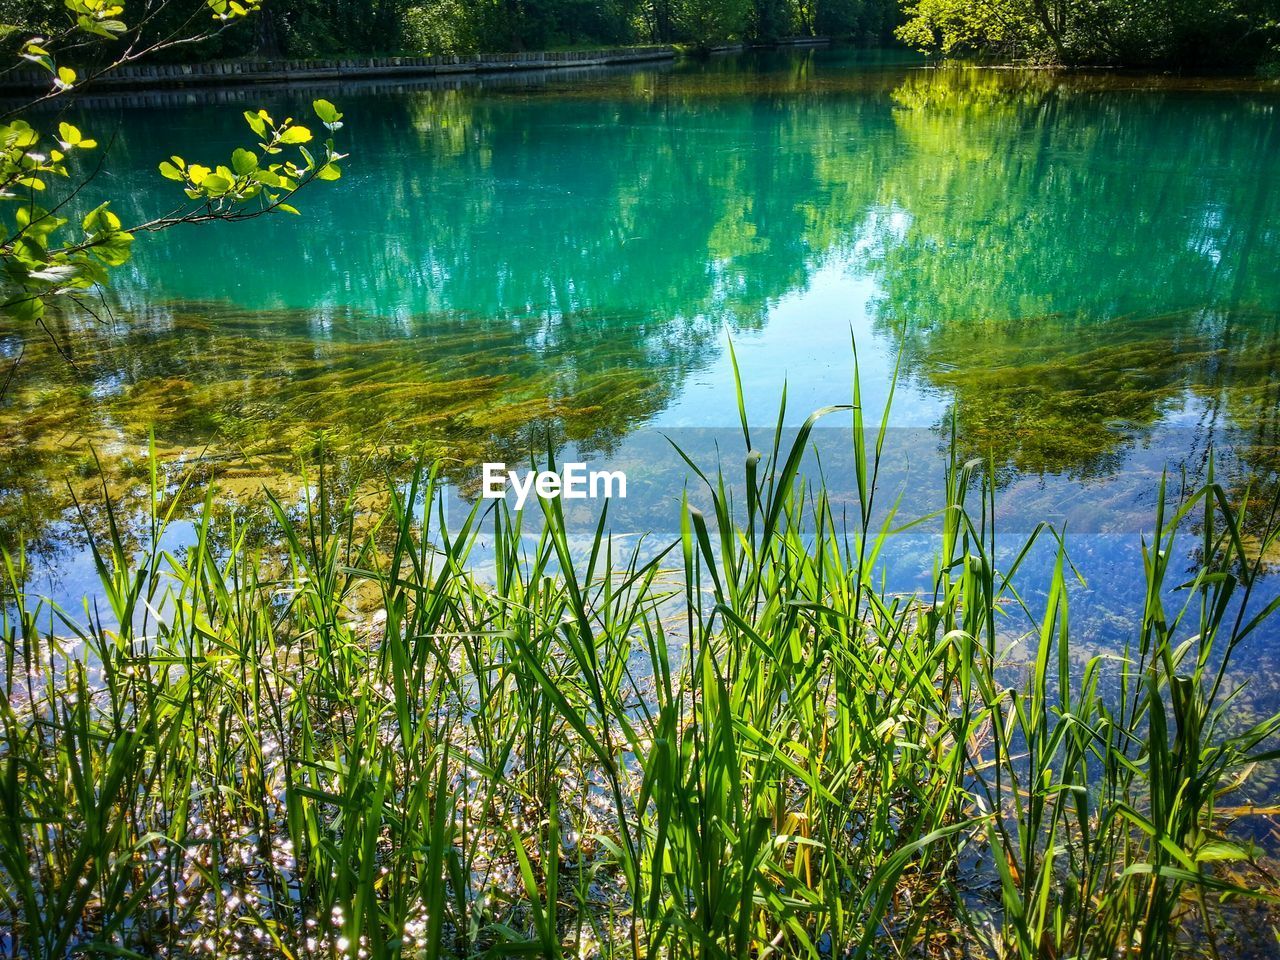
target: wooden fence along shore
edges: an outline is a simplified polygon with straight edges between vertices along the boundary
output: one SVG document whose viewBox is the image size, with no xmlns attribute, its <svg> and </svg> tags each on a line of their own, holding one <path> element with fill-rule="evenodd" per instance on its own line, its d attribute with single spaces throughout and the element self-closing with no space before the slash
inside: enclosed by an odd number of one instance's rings
<svg viewBox="0 0 1280 960">
<path fill-rule="evenodd" d="M 448 56 L 353 58 L 322 60 L 280 60 L 258 59 L 187 64 L 135 64 L 120 67 L 93 81 L 96 89 L 266 83 L 398 76 L 423 76 L 582 67 L 674 59 L 678 52 L 671 46 L 656 46 L 577 51 L 481 54 L 474 57 Z M 0 90 L 37 90 L 49 87 L 49 73 L 33 69 L 13 72 L 0 78 Z"/>
<path fill-rule="evenodd" d="M 410 57 L 348 58 L 321 60 L 281 60 L 259 59 L 186 64 L 135 64 L 122 66 L 94 80 L 95 89 L 127 89 L 317 81 L 370 78 L 443 76 L 459 74 L 484 74 L 601 66 L 677 59 L 681 52 L 671 45 L 590 50 L 485 54 L 470 56 L 445 55 Z M 35 68 L 13 71 L 0 77 L 0 92 L 24 92 L 47 89 L 50 83 L 49 73 Z M 782 46 L 809 46 L 829 43 L 828 38 L 802 38 L 778 43 Z M 748 45 L 739 43 L 712 47 L 707 53 L 729 53 L 747 49 Z"/>
</svg>

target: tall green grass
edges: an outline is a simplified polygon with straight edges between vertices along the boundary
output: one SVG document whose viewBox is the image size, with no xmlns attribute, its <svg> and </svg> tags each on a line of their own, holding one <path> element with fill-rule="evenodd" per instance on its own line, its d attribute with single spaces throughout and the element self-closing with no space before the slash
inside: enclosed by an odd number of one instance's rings
<svg viewBox="0 0 1280 960">
<path fill-rule="evenodd" d="M 539 519 L 478 507 L 451 530 L 436 510 L 438 475 L 422 468 L 408 485 L 387 483 L 388 507 L 358 535 L 353 510 L 331 509 L 322 473 L 302 513 L 271 501 L 283 538 L 270 552 L 255 550 L 233 520 L 214 532 L 210 502 L 190 548 L 130 555 L 117 531 L 95 549 L 103 605 L 67 612 L 28 596 L 22 555 L 5 555 L 0 771 L 0 945 L 7 956 L 554 957 L 775 958 L 987 954 L 1012 957 L 1172 957 L 1192 948 L 1230 955 L 1229 900 L 1271 896 L 1246 844 L 1231 840 L 1219 803 L 1276 753 L 1280 716 L 1249 726 L 1233 713 L 1236 651 L 1280 604 L 1255 597 L 1280 529 L 1273 511 L 1246 547 L 1241 512 L 1216 484 L 1177 499 L 1162 489 L 1140 569 L 1147 597 L 1126 649 L 1084 660 L 1073 653 L 1070 559 L 1046 528 L 998 568 L 993 493 L 980 464 L 952 464 L 938 517 L 931 588 L 903 597 L 877 583 L 878 561 L 910 521 L 876 499 L 886 423 L 868 430 L 856 391 L 852 407 L 815 413 L 793 439 L 753 436 L 743 417 L 745 502 L 734 502 L 726 468 L 697 473 L 708 512 L 681 505 L 679 539 L 665 547 L 620 549 L 601 523 L 587 548 L 572 540 L 558 501 L 541 502 Z M 838 516 L 820 481 L 799 469 L 815 421 L 851 416 L 858 498 L 853 518 Z M 1023 559 L 1046 546 L 1058 552 L 1043 603 L 1033 608 L 1016 588 Z M 1183 578 L 1174 537 L 1192 524 L 1200 537 L 1201 566 Z M 1028 663 L 1007 662 L 1011 624 L 1027 622 Z M 156 545 L 173 508 L 153 478 Z M 493 576 L 479 579 L 473 557 L 483 537 Z"/>
</svg>

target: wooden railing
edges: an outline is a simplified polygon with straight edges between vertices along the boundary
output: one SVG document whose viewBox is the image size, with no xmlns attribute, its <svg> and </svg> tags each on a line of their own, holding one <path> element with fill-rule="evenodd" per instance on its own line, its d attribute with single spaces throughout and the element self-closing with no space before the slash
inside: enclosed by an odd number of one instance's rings
<svg viewBox="0 0 1280 960">
<path fill-rule="evenodd" d="M 669 45 L 577 51 L 510 53 L 455 56 L 352 58 L 320 60 L 281 60 L 255 59 L 189 64 L 136 64 L 119 67 L 94 81 L 94 88 L 126 88 L 321 80 L 385 76 L 425 76 L 462 73 L 491 73 L 518 70 L 536 70 L 672 59 L 677 53 Z M 52 86 L 49 73 L 35 69 L 14 71 L 0 78 L 0 90 L 40 90 Z"/>
</svg>

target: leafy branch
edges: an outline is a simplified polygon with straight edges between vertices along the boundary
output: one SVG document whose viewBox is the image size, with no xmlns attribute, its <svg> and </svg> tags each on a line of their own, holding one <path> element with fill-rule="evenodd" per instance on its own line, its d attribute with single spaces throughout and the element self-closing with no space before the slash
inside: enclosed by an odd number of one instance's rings
<svg viewBox="0 0 1280 960">
<path fill-rule="evenodd" d="M 49 73 L 52 83 L 45 95 L 0 116 L 0 201 L 12 212 L 0 215 L 0 311 L 21 320 L 42 322 L 48 304 L 64 296 L 80 304 L 78 293 L 108 284 L 110 270 L 128 262 L 136 233 L 161 231 L 180 224 L 246 220 L 277 211 L 298 214 L 291 198 L 312 182 L 338 180 L 345 155 L 337 151 L 333 136 L 342 126 L 342 114 L 327 100 L 316 100 L 313 109 L 328 135 L 316 150 L 311 129 L 287 117 L 277 122 L 265 110 L 247 111 L 244 117 L 258 142 L 236 149 L 227 162 L 205 165 L 174 156 L 160 164 L 160 175 L 181 184 L 186 200 L 162 215 L 126 228 L 107 200 L 83 216 L 75 226 L 64 211 L 101 169 L 105 150 L 91 170 L 73 173 L 72 157 L 98 149 L 98 142 L 71 123 L 59 122 L 56 137 L 34 128 L 24 115 L 47 100 L 79 92 L 109 70 L 169 46 L 206 39 L 215 32 L 192 28 L 202 11 L 210 15 L 220 30 L 258 10 L 261 0 L 201 0 L 175 28 L 143 43 L 144 30 L 172 1 L 146 2 L 141 21 L 130 28 L 123 19 L 125 7 L 119 0 L 63 0 L 69 22 L 49 38 L 34 35 L 20 47 L 17 62 L 35 64 Z M 60 61 L 54 52 L 117 45 L 122 49 L 85 74 Z M 56 181 L 69 181 L 69 190 L 51 190 Z M 58 192 L 55 203 L 41 200 Z"/>
<path fill-rule="evenodd" d="M 265 110 L 245 111 L 245 119 L 255 134 L 262 138 L 258 144 L 261 154 L 239 147 L 231 154 L 230 163 L 211 167 L 199 164 L 188 164 L 182 157 L 174 156 L 159 165 L 161 175 L 182 184 L 188 199 L 201 203 L 196 209 L 168 215 L 137 226 L 134 231 L 159 230 L 179 223 L 248 219 L 275 210 L 296 214 L 300 212 L 287 201 L 294 193 L 314 180 L 331 181 L 341 177 L 339 162 L 348 156 L 337 152 L 332 136 L 325 140 L 321 156 L 317 157 L 305 146 L 313 140 L 311 130 L 287 118 L 277 123 Z M 316 115 L 331 134 L 342 127 L 342 115 L 328 100 L 320 99 L 313 102 Z M 288 147 L 296 147 L 299 158 L 263 164 L 263 158 L 278 156 Z"/>
</svg>

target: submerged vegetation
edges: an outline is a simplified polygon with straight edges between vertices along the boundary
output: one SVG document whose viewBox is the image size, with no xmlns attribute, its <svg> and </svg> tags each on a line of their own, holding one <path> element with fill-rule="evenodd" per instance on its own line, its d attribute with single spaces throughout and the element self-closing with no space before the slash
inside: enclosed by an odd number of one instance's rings
<svg viewBox="0 0 1280 960">
<path fill-rule="evenodd" d="M 724 472 L 703 473 L 706 514 L 681 501 L 676 541 L 623 547 L 607 533 L 607 515 L 585 539 L 569 528 L 556 500 L 522 514 L 477 508 L 451 527 L 436 510 L 435 472 L 390 485 L 378 535 L 357 533 L 354 505 L 334 506 L 322 471 L 307 503 L 268 502 L 286 535 L 267 550 L 250 548 L 247 529 L 214 530 L 210 502 L 193 545 L 177 555 L 159 547 L 176 498 L 152 472 L 153 546 L 139 555 L 111 536 L 94 549 L 105 606 L 63 611 L 27 594 L 22 556 L 5 554 L 3 727 L 0 758 L 0 944 L 13 956 L 345 956 L 862 957 L 986 952 L 1023 958 L 1244 953 L 1259 932 L 1246 905 L 1280 895 L 1247 838 L 1253 775 L 1277 756 L 1280 715 L 1242 723 L 1238 661 L 1279 605 L 1257 591 L 1280 529 L 1276 503 L 1231 505 L 1218 485 L 1180 494 L 1164 488 L 1134 572 L 1147 598 L 1122 651 L 1082 659 L 1069 608 L 1074 583 L 1066 544 L 1045 528 L 1019 549 L 998 548 L 993 494 L 979 463 L 953 463 L 943 479 L 947 507 L 928 520 L 935 541 L 927 586 L 904 596 L 878 585 L 880 560 L 910 521 L 875 503 L 887 429 L 865 434 L 856 386 L 851 428 L 858 504 L 847 522 L 799 467 L 818 412 L 787 445 L 743 429 L 745 501 L 733 502 Z M 1044 549 L 1057 556 L 1038 603 L 1020 586 L 1025 558 Z M 1183 531 L 1198 542 L 1199 567 L 1185 575 Z M 1255 513 L 1263 536 L 1247 545 L 1240 530 Z"/>
</svg>

